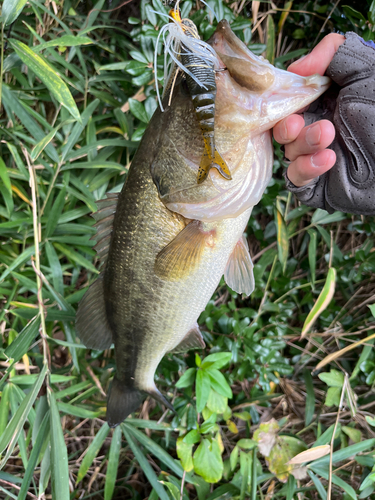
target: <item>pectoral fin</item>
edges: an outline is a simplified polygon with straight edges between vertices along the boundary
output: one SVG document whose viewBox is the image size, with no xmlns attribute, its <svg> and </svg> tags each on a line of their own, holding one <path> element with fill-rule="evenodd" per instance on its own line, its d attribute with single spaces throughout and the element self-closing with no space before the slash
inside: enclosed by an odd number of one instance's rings
<svg viewBox="0 0 375 500">
<path fill-rule="evenodd" d="M 207 246 L 211 247 L 215 246 L 215 230 L 209 231 L 203 231 L 201 222 L 197 221 L 192 221 L 157 255 L 154 268 L 156 275 L 163 279 L 170 281 L 177 281 L 184 278 L 196 270 L 200 262 L 204 250 Z"/>
<path fill-rule="evenodd" d="M 103 273 L 101 273 L 95 282 L 91 285 L 79 304 L 76 319 L 76 327 L 77 333 L 83 344 L 92 349 L 103 350 L 109 348 L 113 342 L 112 333 L 107 318 L 104 299 L 103 280 Z"/>
<path fill-rule="evenodd" d="M 248 296 L 252 293 L 255 287 L 253 272 L 253 266 L 249 252 L 247 241 L 243 235 L 236 245 L 229 259 L 224 273 L 224 277 L 226 282 L 230 288 L 238 293 L 244 294 Z"/>
<path fill-rule="evenodd" d="M 188 332 L 179 344 L 169 352 L 172 353 L 177 353 L 184 352 L 190 349 L 201 349 L 205 347 L 205 343 L 202 336 L 197 323 L 196 323 L 192 329 L 188 331 Z"/>
</svg>

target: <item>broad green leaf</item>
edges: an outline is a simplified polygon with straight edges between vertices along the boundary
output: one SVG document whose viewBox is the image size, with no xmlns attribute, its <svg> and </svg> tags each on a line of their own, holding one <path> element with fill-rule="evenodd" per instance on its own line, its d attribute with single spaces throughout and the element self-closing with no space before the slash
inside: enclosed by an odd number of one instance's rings
<svg viewBox="0 0 375 500">
<path fill-rule="evenodd" d="M 126 425 L 121 423 L 121 427 L 125 437 L 135 457 L 152 487 L 155 489 L 158 495 L 161 500 L 170 500 L 169 496 L 159 481 L 154 471 L 149 463 L 147 459 L 139 447 L 133 439 Z"/>
<path fill-rule="evenodd" d="M 104 496 L 104 500 L 111 500 L 113 495 L 117 474 L 119 461 L 119 457 L 121 445 L 121 427 L 119 426 L 114 430 L 110 446 L 108 464 L 106 474 Z"/>
<path fill-rule="evenodd" d="M 197 412 L 201 412 L 205 406 L 207 402 L 211 389 L 210 380 L 209 375 L 202 369 L 198 369 L 196 377 L 196 404 Z"/>
<path fill-rule="evenodd" d="M 210 383 L 212 388 L 218 393 L 223 396 L 227 398 L 232 398 L 233 396 L 232 391 L 226 379 L 222 373 L 216 369 L 211 367 L 206 370 L 210 378 Z"/>
<path fill-rule="evenodd" d="M 18 494 L 18 500 L 24 500 L 27 498 L 27 494 L 29 490 L 29 486 L 37 464 L 38 458 L 40 453 L 46 436 L 49 429 L 49 422 L 50 416 L 48 411 L 44 416 L 43 420 L 40 426 L 35 442 L 34 442 L 25 473 L 23 477 L 21 488 Z"/>
<path fill-rule="evenodd" d="M 257 444 L 254 440 L 246 438 L 242 438 L 244 439 L 240 439 L 237 443 L 238 444 L 236 445 L 245 450 L 249 450 L 254 448 L 258 445 Z"/>
<path fill-rule="evenodd" d="M 7 450 L 0 463 L 0 469 L 5 465 L 15 446 L 24 424 L 27 419 L 44 380 L 47 372 L 47 365 L 45 364 L 36 381 L 33 387 L 23 400 L 4 431 L 0 438 L 0 454 L 7 448 Z"/>
<path fill-rule="evenodd" d="M 330 372 L 321 373 L 317 376 L 329 386 L 332 387 L 342 388 L 344 383 L 344 374 L 340 371 L 333 369 L 332 368 Z"/>
<path fill-rule="evenodd" d="M 239 449 L 237 445 L 233 448 L 233 449 L 230 455 L 230 462 L 231 470 L 234 471 L 237 465 L 238 461 L 239 453 Z"/>
<path fill-rule="evenodd" d="M 149 118 L 143 104 L 137 100 L 130 98 L 129 97 L 128 104 L 129 102 L 129 107 L 132 114 L 141 121 L 148 124 Z"/>
<path fill-rule="evenodd" d="M 223 396 L 211 388 L 208 398 L 207 402 L 207 406 L 212 412 L 221 414 L 224 413 L 228 405 L 228 401 L 227 397 Z"/>
<path fill-rule="evenodd" d="M 179 437 L 177 440 L 176 447 L 177 456 L 181 461 L 182 466 L 186 472 L 190 472 L 193 468 L 192 449 L 193 451 L 194 444 L 192 444 L 185 442 L 183 437 Z"/>
<path fill-rule="evenodd" d="M 54 394 L 48 387 L 47 391 L 50 408 L 50 428 L 51 432 L 50 436 L 51 448 L 51 479 L 52 495 L 55 500 L 70 500 L 69 483 L 68 454 L 61 425 L 60 417 Z"/>
<path fill-rule="evenodd" d="M 322 312 L 327 308 L 331 301 L 333 297 L 335 292 L 336 278 L 336 268 L 331 267 L 328 272 L 325 284 L 318 298 L 310 312 L 307 317 L 304 323 L 301 334 L 302 339 L 309 331 Z"/>
<path fill-rule="evenodd" d="M 287 228 L 283 217 L 281 213 L 278 209 L 275 209 L 275 215 L 277 230 L 277 239 L 278 255 L 283 271 L 285 271 L 286 266 L 288 257 L 289 249 L 289 240 Z M 269 18 L 272 16 L 268 16 L 268 20 Z"/>
<path fill-rule="evenodd" d="M 96 434 L 87 451 L 83 459 L 79 470 L 77 476 L 77 483 L 79 483 L 86 475 L 93 461 L 97 455 L 109 433 L 110 429 L 107 423 L 104 423 L 100 429 Z"/>
<path fill-rule="evenodd" d="M 326 211 L 318 208 L 314 213 L 312 218 L 311 221 L 313 224 L 326 224 L 334 222 L 337 222 L 342 220 L 345 219 L 345 215 L 341 212 L 335 212 L 332 214 L 330 214 Z"/>
<path fill-rule="evenodd" d="M 29 347 L 39 332 L 40 318 L 39 313 L 31 322 L 27 324 L 25 328 L 21 331 L 9 346 L 5 349 L 4 353 L 9 359 L 13 359 L 18 362 L 27 351 L 28 351 Z"/>
<path fill-rule="evenodd" d="M 183 388 L 188 387 L 193 385 L 195 378 L 196 369 L 194 368 L 189 368 L 181 377 L 175 385 L 179 388 Z"/>
<path fill-rule="evenodd" d="M 344 426 L 343 425 L 342 430 L 354 443 L 358 443 L 361 442 L 362 436 L 362 434 L 360 430 L 348 426 Z"/>
<path fill-rule="evenodd" d="M 61 105 L 65 107 L 73 117 L 79 122 L 81 122 L 81 117 L 75 102 L 66 84 L 60 77 L 54 68 L 41 56 L 32 51 L 33 50 L 23 43 L 10 38 L 9 43 L 23 62 L 40 78 Z"/>
<path fill-rule="evenodd" d="M 219 445 L 214 439 L 211 443 L 208 439 L 203 439 L 194 454 L 193 459 L 194 469 L 196 473 L 203 477 L 204 480 L 209 483 L 215 483 L 221 480 L 224 468 Z"/>
<path fill-rule="evenodd" d="M 316 441 L 314 445 L 319 446 L 325 444 L 329 444 L 331 441 L 335 425 L 333 423 L 329 428 L 325 430 L 325 431 Z M 338 438 L 341 432 L 341 425 L 342 424 L 338 423 L 335 433 L 335 439 Z"/>
<path fill-rule="evenodd" d="M 202 364 L 202 369 L 208 368 L 215 369 L 219 369 L 223 367 L 230 362 L 230 361 L 232 357 L 232 353 L 226 352 L 217 352 L 219 353 L 214 353 L 207 356 L 204 360 Z"/>
<path fill-rule="evenodd" d="M 342 389 L 343 388 L 335 387 L 329 387 L 327 391 L 325 401 L 325 405 L 329 407 L 334 406 L 339 406 Z"/>
<path fill-rule="evenodd" d="M 276 442 L 267 458 L 268 466 L 270 472 L 274 473 L 280 481 L 285 482 L 293 469 L 293 465 L 288 465 L 288 463 L 293 457 L 306 450 L 306 445 L 300 440 L 292 436 L 277 436 Z"/>
<path fill-rule="evenodd" d="M 3 24 L 6 26 L 13 23 L 21 13 L 27 1 L 28 0 L 4 0 L 2 7 L 1 16 Z"/>
<path fill-rule="evenodd" d="M 35 252 L 35 250 L 34 246 L 31 246 L 27 248 L 8 266 L 0 277 L 0 282 L 4 280 L 10 273 L 16 269 L 21 265 L 27 261 Z"/>
</svg>

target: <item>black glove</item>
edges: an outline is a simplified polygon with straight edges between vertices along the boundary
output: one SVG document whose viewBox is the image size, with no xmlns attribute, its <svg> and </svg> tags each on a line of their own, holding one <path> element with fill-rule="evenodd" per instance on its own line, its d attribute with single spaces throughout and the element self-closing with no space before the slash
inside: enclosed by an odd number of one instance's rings
<svg viewBox="0 0 375 500">
<path fill-rule="evenodd" d="M 336 162 L 332 169 L 303 187 L 296 187 L 285 175 L 287 188 L 296 195 L 301 202 L 309 206 L 324 209 L 331 213 L 336 210 L 363 215 L 375 215 L 375 42 L 365 42 L 355 33 L 347 32 L 345 43 L 339 47 L 326 72 L 334 83 L 326 93 L 313 103 L 304 115 L 306 126 L 323 118 L 332 121 L 336 130 L 336 137 L 330 148 L 334 150 L 337 157 Z"/>
</svg>

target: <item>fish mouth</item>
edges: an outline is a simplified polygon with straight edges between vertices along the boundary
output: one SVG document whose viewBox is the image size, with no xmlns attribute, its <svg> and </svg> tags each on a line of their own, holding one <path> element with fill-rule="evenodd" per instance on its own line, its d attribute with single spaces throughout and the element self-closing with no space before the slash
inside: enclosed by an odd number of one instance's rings
<svg viewBox="0 0 375 500">
<path fill-rule="evenodd" d="M 256 57 L 234 33 L 231 29 L 227 20 L 221 20 L 218 25 L 215 32 L 207 42 L 212 46 L 225 67 L 229 72 L 232 78 L 241 86 L 253 92 L 263 92 L 272 86 L 275 80 L 274 70 L 268 62 L 263 62 L 262 58 Z"/>
<path fill-rule="evenodd" d="M 219 58 L 223 68 L 227 69 L 232 79 L 243 88 L 253 93 L 263 93 L 276 87 L 282 92 L 283 88 L 290 90 L 291 86 L 296 87 L 306 86 L 321 90 L 319 95 L 329 88 L 330 82 L 330 78 L 323 76 L 315 75 L 304 77 L 276 68 L 265 59 L 252 53 L 247 47 L 234 33 L 231 29 L 227 20 L 221 20 L 218 25 L 215 32 L 207 42 L 213 47 Z"/>
</svg>

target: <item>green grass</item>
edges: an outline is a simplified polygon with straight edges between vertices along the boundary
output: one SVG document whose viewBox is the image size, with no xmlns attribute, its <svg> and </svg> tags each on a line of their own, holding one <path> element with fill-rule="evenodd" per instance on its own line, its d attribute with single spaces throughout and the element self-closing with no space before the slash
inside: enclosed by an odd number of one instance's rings
<svg viewBox="0 0 375 500">
<path fill-rule="evenodd" d="M 106 499 L 268 499 L 371 498 L 375 492 L 374 391 L 375 376 L 374 317 L 369 307 L 375 302 L 374 218 L 313 210 L 300 205 L 285 189 L 282 173 L 284 166 L 279 148 L 275 151 L 274 176 L 248 225 L 247 236 L 255 267 L 256 289 L 250 298 L 243 299 L 222 283 L 199 320 L 207 346 L 204 352 L 165 356 L 156 374 L 156 384 L 174 401 L 177 417 L 159 407 L 153 400 L 147 400 L 136 414 L 112 432 L 105 422 L 106 396 L 114 367 L 113 350 L 89 351 L 76 340 L 74 325 L 76 306 L 99 271 L 92 240 L 94 220 L 89 215 L 106 192 L 121 190 L 134 153 L 156 105 L 153 68 L 154 44 L 164 19 L 150 10 L 165 10 L 160 0 L 122 5 L 120 1 L 42 3 L 5 0 L 2 7 L 1 55 L 0 178 L 0 330 L 3 336 L 0 357 L 0 498 Z M 332 29 L 357 31 L 367 39 L 374 39 L 375 3 L 367 2 L 361 13 L 349 7 L 311 2 L 260 4 L 258 13 L 255 3 L 208 1 L 219 17 L 229 19 L 236 34 L 258 54 L 265 53 L 280 68 L 303 54 Z M 314 461 L 308 468 L 295 471 L 286 462 L 304 449 L 331 444 L 331 453 Z M 204 40 L 216 29 L 204 11 L 188 0 L 181 3 L 183 13 L 196 23 Z M 316 310 L 316 320 L 301 340 L 302 328 L 320 293 L 333 295 L 326 310 Z M 264 440 L 272 443 L 271 449 L 264 450 Z M 157 77 L 162 79 L 162 56 Z M 339 357 L 332 354 L 347 348 Z"/>
</svg>

